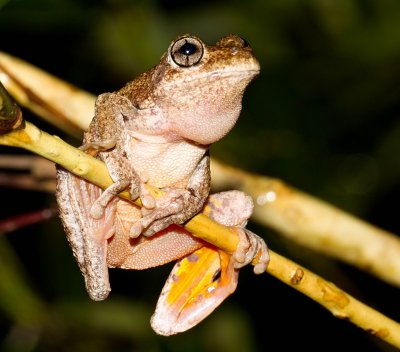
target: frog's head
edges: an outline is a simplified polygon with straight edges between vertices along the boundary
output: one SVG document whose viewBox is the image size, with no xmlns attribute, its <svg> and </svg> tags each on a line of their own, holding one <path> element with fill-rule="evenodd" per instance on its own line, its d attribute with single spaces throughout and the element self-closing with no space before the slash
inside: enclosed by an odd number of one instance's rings
<svg viewBox="0 0 400 352">
<path fill-rule="evenodd" d="M 199 38 L 185 34 L 173 41 L 169 48 L 167 53 L 163 56 L 159 65 L 155 67 L 152 73 L 152 85 L 154 89 L 151 95 L 151 100 L 161 109 L 169 124 L 172 132 L 200 144 L 210 144 L 220 139 L 231 130 L 239 117 L 244 90 L 251 80 L 258 75 L 260 68 L 259 64 L 254 56 L 251 48 L 245 40 L 235 35 L 226 36 L 217 42 L 215 46 L 207 46 Z"/>
</svg>

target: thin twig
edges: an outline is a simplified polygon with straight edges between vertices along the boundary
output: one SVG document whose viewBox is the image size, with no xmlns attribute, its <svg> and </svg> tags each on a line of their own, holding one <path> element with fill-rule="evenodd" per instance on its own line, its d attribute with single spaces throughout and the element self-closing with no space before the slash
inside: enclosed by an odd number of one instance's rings
<svg viewBox="0 0 400 352">
<path fill-rule="evenodd" d="M 25 190 L 44 192 L 54 194 L 56 186 L 56 179 L 46 179 L 38 178 L 31 174 L 16 174 L 4 173 L 0 172 L 0 186 L 4 188 L 24 189 Z"/>
<path fill-rule="evenodd" d="M 2 220 L 0 220 L 0 234 L 6 234 L 17 230 L 30 225 L 39 223 L 39 222 L 47 220 L 53 217 L 57 214 L 57 210 L 50 208 L 43 209 L 15 216 Z"/>
<path fill-rule="evenodd" d="M 43 158 L 35 155 L 24 155 L 4 154 L 0 154 L 0 169 L 8 170 L 13 171 L 19 171 L 26 172 L 33 175 L 37 178 L 46 179 L 51 179 L 55 180 L 56 174 L 56 170 L 54 164 Z"/>
<path fill-rule="evenodd" d="M 0 154 L 0 169 L 5 171 L 0 173 L 0 186 L 5 187 L 53 193 L 55 192 L 56 182 L 55 178 L 56 172 L 55 167 L 53 163 L 41 157 L 34 155 Z"/>
</svg>

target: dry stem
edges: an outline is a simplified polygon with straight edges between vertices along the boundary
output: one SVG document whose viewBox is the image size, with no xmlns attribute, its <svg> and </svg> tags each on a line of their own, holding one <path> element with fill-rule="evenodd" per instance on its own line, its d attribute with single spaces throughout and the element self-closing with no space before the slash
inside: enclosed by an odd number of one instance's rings
<svg viewBox="0 0 400 352">
<path fill-rule="evenodd" d="M 279 180 L 260 175 L 253 174 L 219 163 L 214 160 L 211 165 L 212 171 L 213 187 L 226 189 L 232 187 L 239 189 L 252 196 L 255 201 L 254 219 L 258 222 L 276 230 L 280 234 L 298 243 L 346 262 L 372 274 L 383 280 L 400 287 L 400 237 L 371 225 L 323 201 L 299 191 Z"/>
<path fill-rule="evenodd" d="M 52 124 L 56 120 L 59 127 L 75 136 L 81 136 L 83 131 L 87 126 L 93 116 L 94 106 L 94 97 L 90 94 L 75 87 L 24 61 L 2 52 L 0 52 L 0 79 L 9 92 L 17 101 L 21 105 L 25 106 L 29 105 L 30 109 Z"/>
<path fill-rule="evenodd" d="M 300 266 L 294 262 L 271 251 L 271 260 L 267 272 L 320 304 L 331 312 L 337 318 L 345 319 L 362 328 L 366 331 L 395 346 L 400 348 L 400 324 L 382 314 L 351 296 L 333 284 L 327 281 L 310 271 Z"/>
</svg>

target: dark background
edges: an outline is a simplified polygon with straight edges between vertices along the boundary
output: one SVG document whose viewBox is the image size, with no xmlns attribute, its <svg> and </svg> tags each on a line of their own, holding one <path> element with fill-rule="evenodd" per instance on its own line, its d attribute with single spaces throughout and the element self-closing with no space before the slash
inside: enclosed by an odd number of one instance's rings
<svg viewBox="0 0 400 352">
<path fill-rule="evenodd" d="M 0 0 L 0 50 L 17 56 L 95 94 L 116 90 L 139 73 L 155 65 L 172 40 L 179 34 L 193 33 L 210 44 L 229 33 L 239 34 L 250 42 L 262 66 L 261 76 L 247 89 L 241 118 L 231 134 L 211 148 L 213 155 L 223 161 L 250 171 L 277 177 L 387 230 L 399 233 L 398 211 L 400 162 L 399 80 L 400 76 L 400 4 L 397 0 L 253 1 L 168 1 Z M 237 292 L 205 321 L 189 332 L 170 338 L 157 337 L 149 327 L 149 318 L 171 266 L 139 272 L 111 270 L 112 294 L 106 302 L 91 303 L 84 290 L 83 281 L 65 239 L 59 220 L 55 219 L 16 231 L 0 239 L 0 351 L 284 351 L 299 348 L 309 351 L 349 350 L 353 347 L 361 351 L 395 351 L 392 347 L 370 336 L 346 321 L 339 320 L 313 302 L 268 275 L 255 277 L 249 268 L 242 270 Z M 396 320 L 400 321 L 399 291 L 366 274 L 284 240 L 270 230 L 250 224 L 251 228 L 266 239 L 273 249 L 294 259 Z M 0 190 L 0 219 L 55 205 L 54 196 L 38 192 L 4 189 Z M 25 117 L 50 132 L 65 137 L 62 132 L 26 112 Z M 1 153 L 16 152 L 9 148 L 1 147 Z"/>
</svg>

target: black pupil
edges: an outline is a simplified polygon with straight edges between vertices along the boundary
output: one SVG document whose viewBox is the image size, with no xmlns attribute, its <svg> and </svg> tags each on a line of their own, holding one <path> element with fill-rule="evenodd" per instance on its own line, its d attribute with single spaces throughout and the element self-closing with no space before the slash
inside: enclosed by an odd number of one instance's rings
<svg viewBox="0 0 400 352">
<path fill-rule="evenodd" d="M 194 44 L 187 42 L 181 46 L 179 50 L 180 53 L 184 55 L 189 56 L 193 55 L 197 50 L 197 48 Z"/>
</svg>

